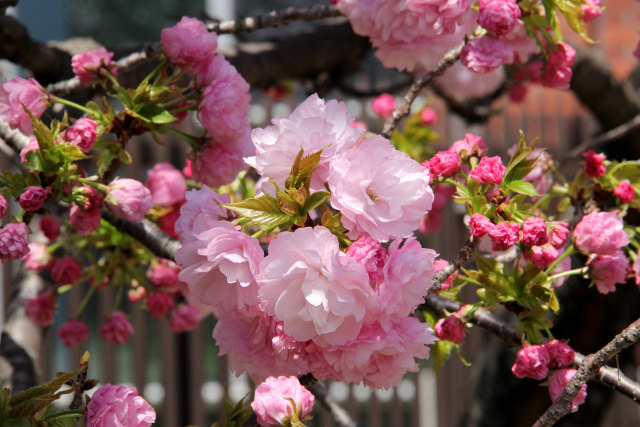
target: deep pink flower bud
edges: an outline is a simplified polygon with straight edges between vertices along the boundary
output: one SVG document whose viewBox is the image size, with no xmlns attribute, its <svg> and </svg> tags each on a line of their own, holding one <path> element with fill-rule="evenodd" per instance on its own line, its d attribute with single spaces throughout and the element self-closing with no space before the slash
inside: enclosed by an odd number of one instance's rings
<svg viewBox="0 0 640 427">
<path fill-rule="evenodd" d="M 191 163 L 192 163 L 190 159 L 186 159 L 184 168 L 182 170 L 183 175 L 187 178 L 192 178 L 192 172 Z"/>
<path fill-rule="evenodd" d="M 26 188 L 24 192 L 20 195 L 19 202 L 20 206 L 27 212 L 34 212 L 38 210 L 44 203 L 46 199 L 48 194 L 48 190 L 44 188 L 37 186 L 31 186 Z"/>
<path fill-rule="evenodd" d="M 5 197 L 1 194 L 0 195 L 0 219 L 3 218 L 6 213 L 8 209 L 8 203 Z"/>
<path fill-rule="evenodd" d="M 500 37 L 509 33 L 520 23 L 519 19 L 521 15 L 520 7 L 512 0 L 479 0 L 478 5 L 479 9 L 478 24 L 487 30 L 489 34 L 495 37 Z"/>
<path fill-rule="evenodd" d="M 629 243 L 629 238 L 624 229 L 624 224 L 621 218 L 614 212 L 607 212 L 595 211 L 583 217 L 574 229 L 573 240 L 577 248 L 586 253 L 607 254 L 611 254 L 618 251 Z"/>
<path fill-rule="evenodd" d="M 549 67 L 568 67 L 572 66 L 575 60 L 576 54 L 576 50 L 570 45 L 566 43 L 559 43 L 555 46 L 554 50 L 550 51 L 546 66 Z"/>
<path fill-rule="evenodd" d="M 481 238 L 491 230 L 494 228 L 494 225 L 488 218 L 481 214 L 473 214 L 470 219 L 469 224 L 471 231 L 470 231 L 473 236 L 477 238 Z"/>
<path fill-rule="evenodd" d="M 35 298 L 26 299 L 25 310 L 26 315 L 30 318 L 37 324 L 41 326 L 47 326 L 53 324 L 54 320 L 53 314 L 56 304 L 56 294 L 53 292 L 46 291 L 41 293 Z"/>
<path fill-rule="evenodd" d="M 183 304 L 172 310 L 170 319 L 169 320 L 169 325 L 172 330 L 176 332 L 182 332 L 189 331 L 195 328 L 201 320 L 202 316 L 197 308 L 194 306 Z"/>
<path fill-rule="evenodd" d="M 38 118 L 44 113 L 48 106 L 46 90 L 33 78 L 27 79 L 17 77 L 13 79 L 5 81 L 0 85 L 0 117 L 13 129 L 18 129 L 26 135 L 30 135 L 34 132 L 30 117 L 24 110 L 23 105 L 29 110 L 34 117 Z"/>
<path fill-rule="evenodd" d="M 552 224 L 552 229 L 551 234 L 550 241 L 553 247 L 557 249 L 561 249 L 565 245 L 568 240 L 570 232 L 568 228 L 569 224 L 566 222 L 557 222 Z"/>
<path fill-rule="evenodd" d="M 74 284 L 77 281 L 82 277 L 82 270 L 79 264 L 71 256 L 67 256 L 61 259 L 54 260 L 50 268 L 50 272 L 53 279 L 58 285 Z"/>
<path fill-rule="evenodd" d="M 588 261 L 589 269 L 589 273 L 595 284 L 598 291 L 603 294 L 615 291 L 617 282 L 621 284 L 626 282 L 626 278 L 629 262 L 621 249 L 614 253 L 607 255 L 591 255 Z"/>
<path fill-rule="evenodd" d="M 69 209 L 69 222 L 77 231 L 79 235 L 86 236 L 91 234 L 100 226 L 101 216 L 99 208 L 95 207 L 88 210 L 83 210 L 74 202 Z"/>
<path fill-rule="evenodd" d="M 87 51 L 72 57 L 72 68 L 74 73 L 82 85 L 86 86 L 90 86 L 96 79 L 100 79 L 98 70 L 103 69 L 115 76 L 117 75 L 117 69 L 116 64 L 113 60 L 113 53 L 108 51 L 103 47 L 99 48 L 99 49 Z"/>
<path fill-rule="evenodd" d="M 585 0 L 585 3 L 582 4 L 583 16 L 583 22 L 590 22 L 601 16 L 603 12 L 601 6 L 601 0 Z"/>
<path fill-rule="evenodd" d="M 454 142 L 450 149 L 456 152 L 460 157 L 471 156 L 469 155 L 481 156 L 487 151 L 487 147 L 482 137 L 469 133 L 467 133 L 463 139 Z"/>
<path fill-rule="evenodd" d="M 79 147 L 84 154 L 88 154 L 95 144 L 97 136 L 97 124 L 94 120 L 84 117 L 79 119 L 71 126 L 66 130 L 64 140 Z"/>
<path fill-rule="evenodd" d="M 168 314 L 171 309 L 174 305 L 174 301 L 167 293 L 161 292 L 151 292 L 147 298 L 147 307 L 150 313 L 151 317 L 162 317 Z"/>
<path fill-rule="evenodd" d="M 179 238 L 179 234 L 175 231 L 175 225 L 177 221 L 180 216 L 180 208 L 176 206 L 173 210 L 159 218 L 158 221 L 158 225 L 161 230 L 172 238 L 177 239 Z"/>
<path fill-rule="evenodd" d="M 146 296 L 147 292 L 145 287 L 136 284 L 136 286 L 132 287 L 127 293 L 128 298 L 131 302 L 136 303 L 140 301 Z"/>
<path fill-rule="evenodd" d="M 89 337 L 89 331 L 86 325 L 82 320 L 78 319 L 71 319 L 66 322 L 58 329 L 57 334 L 65 345 L 69 347 L 74 347 L 84 341 Z"/>
<path fill-rule="evenodd" d="M 522 378 L 526 377 L 541 380 L 545 379 L 548 372 L 548 368 L 551 358 L 547 349 L 547 348 L 541 345 L 531 345 L 533 346 L 524 347 L 518 351 L 515 363 L 512 367 L 512 371 L 518 378 Z"/>
<path fill-rule="evenodd" d="M 558 399 L 564 389 L 569 383 L 577 371 L 576 369 L 559 369 L 552 373 L 549 379 L 549 392 L 552 402 Z M 583 384 L 577 395 L 572 402 L 572 412 L 578 412 L 578 406 L 585 402 L 587 394 L 587 384 Z"/>
<path fill-rule="evenodd" d="M 0 261 L 14 260 L 24 257 L 29 251 L 29 230 L 25 223 L 19 222 L 21 223 L 10 223 L 5 225 L 0 231 Z"/>
<path fill-rule="evenodd" d="M 550 245 L 545 245 L 541 246 L 535 246 L 531 247 L 530 251 L 526 252 L 525 255 L 528 260 L 539 269 L 543 269 L 547 267 L 556 260 L 559 256 L 557 249 Z"/>
<path fill-rule="evenodd" d="M 103 340 L 117 344 L 124 344 L 129 338 L 130 334 L 134 333 L 134 329 L 124 313 L 120 311 L 114 311 L 109 315 L 104 323 L 99 329 L 99 333 Z"/>
<path fill-rule="evenodd" d="M 154 410 L 144 398 L 139 396 L 135 387 L 128 387 L 116 385 L 106 384 L 94 393 L 86 408 L 86 427 L 105 427 L 109 426 L 136 427 L 149 427 L 156 421 L 156 414 Z"/>
<path fill-rule="evenodd" d="M 277 378 L 269 377 L 255 389 L 254 400 L 250 405 L 257 416 L 257 420 L 260 425 L 265 426 L 290 425 L 293 417 L 299 421 L 303 420 L 313 409 L 314 399 L 313 394 L 300 384 L 299 380 L 295 376 L 287 377 L 281 376 Z"/>
<path fill-rule="evenodd" d="M 575 359 L 575 351 L 566 343 L 562 341 L 556 340 L 551 340 L 544 344 L 544 346 L 547 350 L 550 356 L 549 366 L 553 368 L 558 368 L 571 365 Z"/>
<path fill-rule="evenodd" d="M 459 171 L 460 167 L 460 159 L 457 153 L 451 149 L 446 151 L 439 151 L 428 161 L 429 169 L 433 177 L 450 177 Z"/>
<path fill-rule="evenodd" d="M 168 163 L 157 163 L 148 173 L 145 184 L 150 191 L 153 201 L 156 205 L 169 206 L 181 202 L 185 197 L 187 186 L 184 177 L 181 172 Z"/>
<path fill-rule="evenodd" d="M 462 48 L 460 59 L 461 63 L 470 70 L 476 73 L 487 73 L 494 70 L 504 64 L 511 63 L 514 58 L 514 50 L 507 42 L 486 36 L 482 36 L 471 40 Z"/>
<path fill-rule="evenodd" d="M 141 182 L 131 179 L 123 178 L 112 181 L 109 185 L 109 191 L 106 200 L 107 204 L 111 210 L 116 216 L 132 221 L 140 221 L 149 211 L 153 207 L 153 203 L 150 191 Z"/>
<path fill-rule="evenodd" d="M 519 239 L 519 224 L 514 222 L 501 222 L 487 232 L 493 242 L 493 246 L 494 250 L 504 250 L 516 244 Z"/>
<path fill-rule="evenodd" d="M 522 243 L 529 247 L 536 246 L 540 246 L 546 244 L 549 240 L 548 231 L 544 219 L 537 217 L 529 217 L 522 223 Z"/>
<path fill-rule="evenodd" d="M 173 287 L 179 284 L 178 274 L 180 271 L 180 266 L 170 260 L 158 259 L 158 263 L 147 270 L 147 277 L 151 283 L 158 287 L 163 288 Z"/>
<path fill-rule="evenodd" d="M 572 69 L 569 67 L 549 67 L 540 74 L 540 82 L 542 86 L 548 88 L 565 89 L 569 88 L 572 77 Z"/>
<path fill-rule="evenodd" d="M 75 202 L 81 209 L 88 210 L 102 206 L 104 200 L 102 196 L 95 187 L 88 185 L 73 188 L 73 199 Z"/>
<path fill-rule="evenodd" d="M 436 272 L 436 273 L 440 271 L 446 267 L 449 263 L 449 262 L 443 259 L 439 259 L 435 260 L 433 265 Z M 454 279 L 454 275 L 451 275 L 447 277 L 447 279 L 443 282 L 442 282 L 440 287 L 440 291 L 443 291 L 451 288 L 452 287 L 452 283 Z"/>
<path fill-rule="evenodd" d="M 392 95 L 384 93 L 374 98 L 371 104 L 371 107 L 375 114 L 376 114 L 382 118 L 385 119 L 391 116 L 396 106 L 396 100 Z"/>
<path fill-rule="evenodd" d="M 435 325 L 434 328 L 435 333 L 438 338 L 460 344 L 466 335 L 464 321 L 454 314 L 438 320 Z"/>
<path fill-rule="evenodd" d="M 494 157 L 483 157 L 475 168 L 470 172 L 470 178 L 478 182 L 488 184 L 499 184 L 505 175 L 506 169 L 498 155 Z"/>
<path fill-rule="evenodd" d="M 427 107 L 422 110 L 421 115 L 421 123 L 424 125 L 431 125 L 436 123 L 438 119 L 437 113 L 434 109 Z"/>
<path fill-rule="evenodd" d="M 628 180 L 624 180 L 619 183 L 613 190 L 614 194 L 624 203 L 629 203 L 634 199 L 635 195 L 635 191 L 633 187 Z"/>
<path fill-rule="evenodd" d="M 52 241 L 56 240 L 59 236 L 60 232 L 60 228 L 58 222 L 54 218 L 50 217 L 43 217 L 40 221 L 40 229 L 48 240 Z"/>
<path fill-rule="evenodd" d="M 384 278 L 384 270 L 385 260 L 387 256 L 387 252 L 380 242 L 376 241 L 365 235 L 361 237 L 350 245 L 347 251 L 347 255 L 364 265 L 369 277 L 369 283 L 373 286 Z"/>
<path fill-rule="evenodd" d="M 519 84 L 512 86 L 509 90 L 509 97 L 510 101 L 516 103 L 520 103 L 524 101 L 528 92 L 528 87 L 523 84 Z"/>
<path fill-rule="evenodd" d="M 209 32 L 205 24 L 197 19 L 188 17 L 183 17 L 180 22 L 172 27 L 162 30 L 161 35 L 162 46 L 165 53 L 171 62 L 179 67 L 186 67 L 191 66 L 194 73 L 199 74 L 204 72 L 216 53 L 217 47 L 217 34 L 214 32 Z"/>
<path fill-rule="evenodd" d="M 606 156 L 602 154 L 598 154 L 593 151 L 594 150 L 590 150 L 582 154 L 585 159 L 585 170 L 588 176 L 593 177 L 600 177 L 604 175 L 606 171 L 606 168 L 603 163 L 606 158 Z"/>
<path fill-rule="evenodd" d="M 48 250 L 48 248 L 45 244 L 32 242 L 33 243 L 29 243 L 29 252 L 22 258 L 25 263 L 25 269 L 35 271 L 39 271 L 47 267 L 50 263 L 52 259 L 51 255 Z"/>
</svg>

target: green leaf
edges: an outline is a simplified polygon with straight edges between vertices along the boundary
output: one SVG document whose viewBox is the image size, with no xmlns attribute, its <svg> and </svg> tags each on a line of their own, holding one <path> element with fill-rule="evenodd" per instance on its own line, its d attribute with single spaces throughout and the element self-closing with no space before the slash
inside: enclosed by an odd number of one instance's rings
<svg viewBox="0 0 640 427">
<path fill-rule="evenodd" d="M 124 149 L 120 149 L 117 153 L 117 157 L 122 163 L 126 164 L 130 164 L 132 163 L 132 159 L 130 153 Z"/>
<path fill-rule="evenodd" d="M 330 197 L 330 193 L 325 191 L 318 191 L 320 192 L 313 193 L 305 203 L 303 208 L 304 212 L 308 212 L 314 209 L 324 203 Z"/>
<path fill-rule="evenodd" d="M 254 198 L 245 200 L 235 203 L 223 205 L 225 207 L 233 211 L 246 218 L 250 219 L 256 224 L 264 226 L 270 226 L 286 224 L 290 220 L 290 216 L 283 212 L 280 208 L 277 199 L 265 193 L 262 193 Z"/>
<path fill-rule="evenodd" d="M 156 105 L 144 105 L 140 107 L 130 111 L 131 115 L 135 116 L 141 119 L 146 122 L 156 124 L 167 124 L 175 122 L 179 119 L 172 115 L 164 109 Z"/>
<path fill-rule="evenodd" d="M 290 174 L 285 183 L 285 188 L 297 188 L 304 187 L 308 189 L 312 174 L 316 169 L 321 159 L 322 150 L 313 153 L 307 156 L 304 156 L 304 151 L 302 148 L 297 155 L 291 170 Z"/>
<path fill-rule="evenodd" d="M 444 363 L 450 356 L 455 347 L 458 347 L 458 345 L 450 341 L 444 340 L 438 340 L 435 344 L 431 345 L 431 352 L 435 371 L 438 376 L 440 369 Z"/>
<path fill-rule="evenodd" d="M 296 215 L 300 213 L 300 204 L 289 194 L 277 188 L 276 191 L 276 196 L 278 205 L 283 212 L 290 216 Z"/>
<path fill-rule="evenodd" d="M 73 372 L 65 374 L 60 374 L 54 379 L 48 383 L 36 386 L 14 395 L 9 400 L 7 414 L 9 418 L 17 418 L 30 416 L 45 408 L 59 398 L 61 395 L 73 392 L 73 388 L 65 391 L 58 391 L 62 385 L 74 379 L 85 368 L 81 368 Z"/>
<path fill-rule="evenodd" d="M 505 185 L 506 187 L 512 191 L 529 196 L 540 196 L 540 194 L 536 191 L 535 187 L 532 183 L 525 181 L 518 180 L 514 180 Z"/>
</svg>

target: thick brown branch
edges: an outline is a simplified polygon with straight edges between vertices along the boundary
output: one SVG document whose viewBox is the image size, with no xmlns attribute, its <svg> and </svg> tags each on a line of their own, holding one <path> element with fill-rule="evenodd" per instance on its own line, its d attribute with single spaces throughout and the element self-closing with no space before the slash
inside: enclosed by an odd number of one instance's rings
<svg viewBox="0 0 640 427">
<path fill-rule="evenodd" d="M 244 18 L 239 18 L 235 20 L 212 24 L 208 26 L 209 30 L 220 34 L 227 33 L 236 33 L 260 29 L 287 25 L 295 21 L 310 21 L 333 17 L 341 16 L 341 12 L 334 5 L 317 5 L 310 8 L 302 9 L 288 8 L 282 11 L 273 11 L 267 14 Z"/>
<path fill-rule="evenodd" d="M 390 138 L 393 132 L 399 123 L 401 119 L 409 115 L 411 106 L 417 97 L 432 81 L 436 77 L 441 75 L 459 59 L 464 43 L 461 43 L 460 45 L 446 53 L 435 68 L 431 71 L 416 79 L 405 96 L 403 102 L 385 122 L 381 135 L 386 138 Z"/>
<path fill-rule="evenodd" d="M 572 379 L 563 390 L 561 394 L 533 425 L 533 427 L 545 427 L 553 425 L 560 419 L 571 412 L 572 406 L 572 401 L 586 382 L 596 376 L 599 370 L 614 356 L 624 349 L 637 342 L 640 337 L 640 319 L 637 319 L 606 345 L 598 351 L 585 357 L 576 373 Z"/>
</svg>

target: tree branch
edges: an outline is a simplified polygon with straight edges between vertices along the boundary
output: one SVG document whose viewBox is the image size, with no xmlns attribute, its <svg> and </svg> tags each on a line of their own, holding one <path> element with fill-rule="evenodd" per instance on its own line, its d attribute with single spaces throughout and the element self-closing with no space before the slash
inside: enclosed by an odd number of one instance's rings
<svg viewBox="0 0 640 427">
<path fill-rule="evenodd" d="M 291 7 L 281 11 L 273 11 L 267 14 L 244 18 L 207 25 L 209 30 L 220 34 L 229 33 L 238 33 L 248 31 L 253 31 L 259 29 L 275 27 L 289 24 L 296 21 L 309 21 L 322 19 L 332 17 L 342 16 L 341 12 L 333 5 L 317 5 L 310 8 L 298 9 Z"/>
<path fill-rule="evenodd" d="M 405 96 L 404 101 L 385 122 L 381 135 L 386 138 L 389 139 L 402 118 L 409 115 L 412 104 L 423 89 L 427 87 L 432 81 L 436 77 L 441 75 L 459 59 L 461 51 L 465 43 L 461 43 L 460 45 L 446 53 L 435 68 L 431 71 L 416 79 Z"/>
<path fill-rule="evenodd" d="M 432 287 L 428 290 L 427 295 L 439 292 L 442 284 L 452 274 L 459 270 L 464 263 L 471 257 L 479 240 L 472 237 L 471 235 L 467 242 L 458 252 L 455 256 L 453 263 L 448 264 L 435 275 Z"/>
<path fill-rule="evenodd" d="M 563 417 L 571 412 L 573 400 L 583 386 L 588 380 L 593 378 L 604 365 L 614 356 L 640 339 L 640 319 L 637 319 L 606 345 L 598 351 L 585 357 L 572 379 L 563 390 L 561 394 L 542 415 L 534 424 L 533 427 L 546 427 L 554 424 Z"/>
</svg>

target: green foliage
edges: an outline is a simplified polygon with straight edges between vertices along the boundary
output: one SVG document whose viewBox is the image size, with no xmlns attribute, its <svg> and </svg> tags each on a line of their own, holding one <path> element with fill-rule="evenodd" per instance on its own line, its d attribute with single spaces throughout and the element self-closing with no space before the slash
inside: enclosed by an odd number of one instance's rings
<svg viewBox="0 0 640 427">
<path fill-rule="evenodd" d="M 237 404 L 233 405 L 225 396 L 224 400 L 225 416 L 221 422 L 217 422 L 212 425 L 212 427 L 240 427 L 248 420 L 253 412 L 247 398 L 249 397 L 250 393 L 244 396 Z"/>
</svg>

